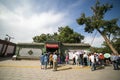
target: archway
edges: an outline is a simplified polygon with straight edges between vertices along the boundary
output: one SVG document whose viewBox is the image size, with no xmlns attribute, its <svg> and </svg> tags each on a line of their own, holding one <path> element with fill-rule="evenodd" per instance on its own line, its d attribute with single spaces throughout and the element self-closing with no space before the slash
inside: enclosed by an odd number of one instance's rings
<svg viewBox="0 0 120 80">
<path fill-rule="evenodd" d="M 50 43 L 52 44 L 49 43 L 46 43 L 46 51 L 49 52 L 55 52 L 57 50 L 58 52 L 59 46 L 60 45 L 53 43 L 55 44 Z"/>
</svg>

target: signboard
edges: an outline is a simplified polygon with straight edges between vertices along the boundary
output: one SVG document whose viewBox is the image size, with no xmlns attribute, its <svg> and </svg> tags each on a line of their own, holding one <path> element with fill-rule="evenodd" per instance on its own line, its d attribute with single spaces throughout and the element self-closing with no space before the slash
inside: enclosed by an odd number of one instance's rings
<svg viewBox="0 0 120 80">
<path fill-rule="evenodd" d="M 58 48 L 59 47 L 58 44 L 46 44 L 46 48 Z"/>
</svg>

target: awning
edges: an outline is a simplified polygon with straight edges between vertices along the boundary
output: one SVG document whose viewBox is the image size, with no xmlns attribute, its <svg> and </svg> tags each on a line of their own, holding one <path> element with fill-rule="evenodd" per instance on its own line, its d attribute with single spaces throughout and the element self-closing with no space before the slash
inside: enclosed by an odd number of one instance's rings
<svg viewBox="0 0 120 80">
<path fill-rule="evenodd" d="M 46 44 L 46 48 L 58 48 L 59 47 L 58 44 Z"/>
</svg>

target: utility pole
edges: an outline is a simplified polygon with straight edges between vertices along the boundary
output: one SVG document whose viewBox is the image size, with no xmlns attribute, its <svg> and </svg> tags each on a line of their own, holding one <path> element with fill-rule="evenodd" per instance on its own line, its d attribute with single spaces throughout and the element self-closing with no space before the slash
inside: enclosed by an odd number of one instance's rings
<svg viewBox="0 0 120 80">
<path fill-rule="evenodd" d="M 14 39 L 14 37 L 12 37 L 7 34 L 6 35 L 8 38 L 9 43 L 11 39 Z"/>
</svg>

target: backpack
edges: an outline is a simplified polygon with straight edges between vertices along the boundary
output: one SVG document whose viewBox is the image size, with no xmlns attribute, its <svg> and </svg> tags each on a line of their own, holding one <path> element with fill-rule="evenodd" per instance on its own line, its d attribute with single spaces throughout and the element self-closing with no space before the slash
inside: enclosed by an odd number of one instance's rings
<svg viewBox="0 0 120 80">
<path fill-rule="evenodd" d="M 47 62 L 48 60 L 47 56 L 44 56 L 44 62 Z"/>
</svg>

